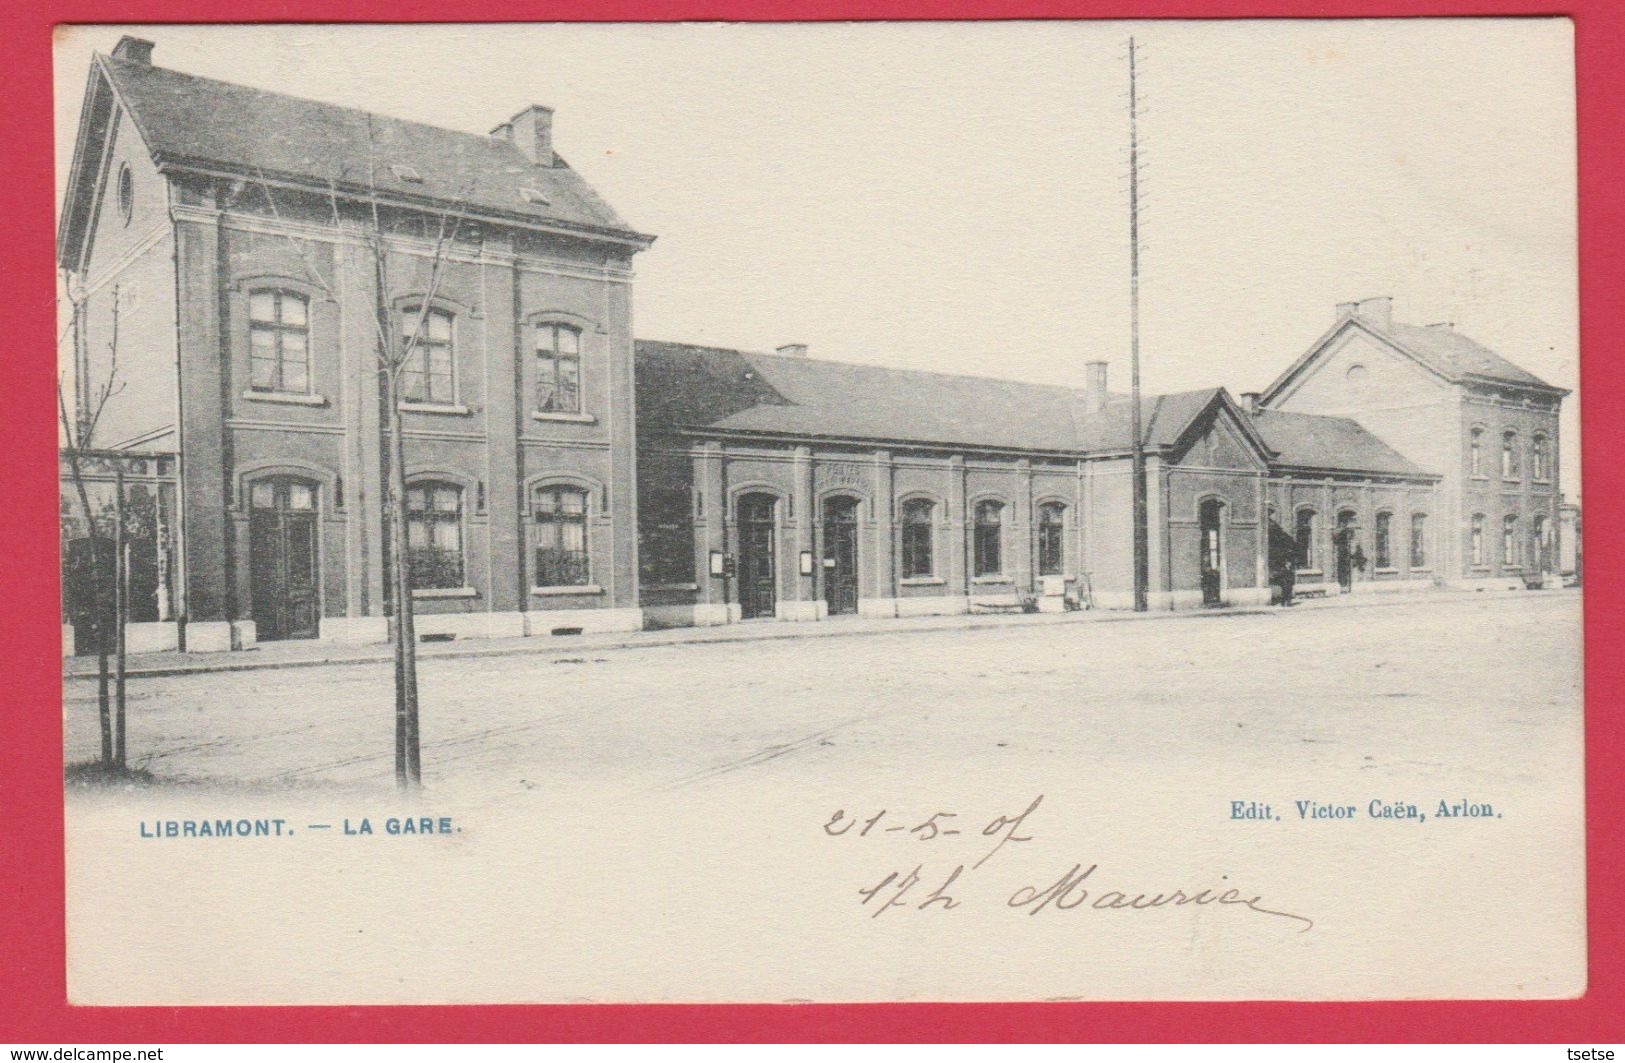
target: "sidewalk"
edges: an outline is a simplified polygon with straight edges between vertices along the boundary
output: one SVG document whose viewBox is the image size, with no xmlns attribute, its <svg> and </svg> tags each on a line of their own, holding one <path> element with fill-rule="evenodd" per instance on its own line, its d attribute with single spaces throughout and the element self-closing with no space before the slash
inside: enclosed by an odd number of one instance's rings
<svg viewBox="0 0 1625 1063">
<path fill-rule="evenodd" d="M 418 660 L 494 657 L 530 654 L 556 656 L 591 651 L 720 643 L 1009 628 L 1034 625 L 1085 624 L 1295 614 L 1330 608 L 1355 608 L 1413 604 L 1476 596 L 1476 592 L 1440 590 L 1387 595 L 1359 594 L 1301 601 L 1291 611 L 1262 606 L 1146 612 L 1098 610 L 1056 614 L 966 614 L 898 619 L 845 616 L 814 622 L 752 621 L 721 626 L 681 628 L 615 634 L 470 640 L 461 642 L 419 644 Z M 391 644 L 335 644 L 306 639 L 264 643 L 251 650 L 219 653 L 160 652 L 130 656 L 125 674 L 132 679 L 201 673 L 383 663 L 393 659 Z M 95 656 L 79 656 L 64 660 L 64 680 L 95 680 L 98 670 Z M 1529 594 L 1579 593 L 1567 590 L 1523 592 Z"/>
<path fill-rule="evenodd" d="M 1278 611 L 1255 606 L 1212 610 L 1140 613 L 1098 610 L 1056 614 L 966 614 L 899 619 L 844 616 L 813 622 L 762 620 L 707 627 L 692 627 L 597 635 L 479 639 L 447 643 L 419 643 L 418 660 L 493 657 L 529 654 L 553 656 L 633 648 L 795 639 L 843 637 L 942 630 L 961 631 L 1036 625 L 1143 622 L 1161 619 L 1261 615 Z M 126 675 L 132 678 L 235 671 L 381 663 L 392 660 L 392 644 L 337 644 L 308 639 L 263 643 L 251 650 L 214 653 L 159 652 L 129 656 Z M 65 680 L 95 680 L 98 670 L 95 656 L 77 656 L 64 660 Z"/>
</svg>

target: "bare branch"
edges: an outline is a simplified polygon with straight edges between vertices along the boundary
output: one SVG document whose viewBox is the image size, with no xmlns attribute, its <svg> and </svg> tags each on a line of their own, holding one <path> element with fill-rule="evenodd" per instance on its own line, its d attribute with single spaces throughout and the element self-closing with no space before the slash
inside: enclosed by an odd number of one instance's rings
<svg viewBox="0 0 1625 1063">
<path fill-rule="evenodd" d="M 313 282 L 331 299 L 337 300 L 336 293 L 317 268 L 305 241 L 299 239 L 286 229 L 286 224 L 277 205 L 272 189 L 261 168 L 256 167 L 256 172 L 259 177 L 261 188 L 270 207 L 279 229 L 298 255 L 302 264 Z"/>
</svg>

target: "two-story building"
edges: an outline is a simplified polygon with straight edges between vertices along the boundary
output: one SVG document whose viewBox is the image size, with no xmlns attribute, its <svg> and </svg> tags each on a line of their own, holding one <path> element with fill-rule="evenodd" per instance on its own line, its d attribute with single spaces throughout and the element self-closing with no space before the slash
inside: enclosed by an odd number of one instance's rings
<svg viewBox="0 0 1625 1063">
<path fill-rule="evenodd" d="M 400 372 L 409 509 L 408 546 L 420 632 L 476 635 L 638 628 L 630 260 L 653 239 L 630 228 L 552 148 L 550 110 L 531 106 L 481 137 L 179 73 L 152 64 L 152 44 L 128 37 L 91 69 L 59 228 L 58 263 L 85 298 L 76 374 L 82 394 L 115 375 L 120 390 L 107 405 L 93 443 L 160 455 L 175 486 L 160 544 L 166 587 L 163 614 L 132 630 L 132 647 L 225 648 L 258 638 L 385 639 L 390 604 L 384 565 L 387 429 L 379 365 L 413 333 L 412 359 Z"/>
<path fill-rule="evenodd" d="M 1461 586 L 1522 585 L 1557 575 L 1557 535 L 1562 501 L 1558 457 L 1560 405 L 1568 392 L 1543 381 L 1445 323 L 1417 326 L 1394 320 L 1391 298 L 1383 297 L 1338 305 L 1334 324 L 1259 396 L 1266 410 L 1351 417 L 1417 465 L 1440 474 L 1438 522 L 1449 531 L 1439 542 L 1436 557 L 1419 567 L 1437 581 Z"/>
</svg>

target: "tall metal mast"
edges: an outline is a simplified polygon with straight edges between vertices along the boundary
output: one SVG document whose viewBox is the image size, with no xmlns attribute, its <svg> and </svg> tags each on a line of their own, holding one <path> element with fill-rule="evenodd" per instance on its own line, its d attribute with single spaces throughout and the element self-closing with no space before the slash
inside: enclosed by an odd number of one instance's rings
<svg viewBox="0 0 1625 1063">
<path fill-rule="evenodd" d="M 1129 38 L 1130 163 L 1129 186 L 1130 193 L 1131 353 L 1131 438 L 1133 510 L 1133 609 L 1138 612 L 1147 612 L 1149 571 L 1145 458 L 1142 433 L 1139 344 L 1140 322 L 1139 207 L 1138 184 L 1139 169 L 1136 46 L 1134 38 Z"/>
</svg>

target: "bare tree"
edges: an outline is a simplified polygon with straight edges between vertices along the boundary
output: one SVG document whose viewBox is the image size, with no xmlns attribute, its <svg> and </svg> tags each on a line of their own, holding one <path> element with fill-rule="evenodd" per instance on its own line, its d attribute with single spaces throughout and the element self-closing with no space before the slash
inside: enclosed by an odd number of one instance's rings
<svg viewBox="0 0 1625 1063">
<path fill-rule="evenodd" d="M 101 738 L 101 766 L 110 772 L 125 767 L 124 735 L 123 654 L 119 653 L 117 720 L 109 700 L 108 614 L 113 612 L 112 623 L 121 629 L 115 634 L 122 646 L 122 601 L 108 602 L 109 593 L 118 595 L 122 587 L 110 588 L 102 570 L 106 542 L 98 516 L 91 500 L 83 463 L 95 444 L 97 428 L 109 401 L 123 391 L 124 383 L 118 376 L 120 289 L 116 284 L 112 289 L 107 371 L 98 384 L 90 373 L 86 316 L 87 294 L 80 277 L 64 269 L 61 273 L 61 285 L 70 303 L 69 332 L 72 338 L 75 401 L 70 415 L 62 373 L 57 380 L 57 393 L 63 448 L 84 521 L 92 578 L 88 581 L 92 600 L 90 629 L 98 657 L 98 698 Z M 120 525 L 115 532 L 114 581 L 122 580 L 123 567 L 117 554 L 122 547 L 122 497 L 112 516 Z"/>
<path fill-rule="evenodd" d="M 385 558 L 385 573 L 391 587 L 395 613 L 393 634 L 396 700 L 396 779 L 404 790 L 421 786 L 421 767 L 416 642 L 409 547 L 402 402 L 409 400 L 402 379 L 415 360 L 423 355 L 423 340 L 432 306 L 444 279 L 448 252 L 465 218 L 466 195 L 460 195 L 449 210 L 414 209 L 420 237 L 431 241 L 427 282 L 412 292 L 418 297 L 416 315 L 397 342 L 390 309 L 397 282 L 391 275 L 388 243 L 393 234 L 385 225 L 379 202 L 371 117 L 367 121 L 367 171 L 362 195 L 364 211 L 358 233 L 372 289 L 375 356 L 386 414 L 387 484 L 386 508 L 390 547 Z M 288 230 L 269 181 L 261 171 L 258 181 L 269 207 L 314 284 L 336 302 L 335 284 L 317 268 L 307 243 Z M 344 229 L 339 178 L 328 180 L 328 202 L 335 233 Z"/>
</svg>

